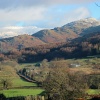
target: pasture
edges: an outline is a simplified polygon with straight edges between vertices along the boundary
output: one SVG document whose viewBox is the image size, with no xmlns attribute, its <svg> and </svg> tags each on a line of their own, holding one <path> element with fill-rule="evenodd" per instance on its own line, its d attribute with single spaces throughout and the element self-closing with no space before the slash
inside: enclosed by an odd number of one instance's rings
<svg viewBox="0 0 100 100">
<path fill-rule="evenodd" d="M 23 96 L 34 95 L 32 96 L 40 95 L 42 95 L 40 94 L 44 92 L 44 90 L 42 89 L 10 89 L 8 90 L 1 90 L 0 93 L 3 93 L 6 97 L 10 97 Z"/>
<path fill-rule="evenodd" d="M 13 83 L 13 87 L 36 87 L 38 85 L 36 83 L 28 82 L 20 78 L 16 78 L 12 80 Z"/>
</svg>

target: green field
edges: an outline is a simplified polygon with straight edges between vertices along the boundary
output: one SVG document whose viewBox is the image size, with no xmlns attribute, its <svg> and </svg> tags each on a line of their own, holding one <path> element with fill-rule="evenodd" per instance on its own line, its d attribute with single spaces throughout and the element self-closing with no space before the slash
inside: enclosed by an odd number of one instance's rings
<svg viewBox="0 0 100 100">
<path fill-rule="evenodd" d="M 95 95 L 93 94 L 98 95 L 100 95 L 100 89 L 89 89 L 89 91 L 88 89 L 86 93 L 88 93 L 90 95 Z"/>
<path fill-rule="evenodd" d="M 17 79 L 13 79 L 12 83 L 13 81 L 13 87 L 24 87 L 31 86 L 29 87 L 33 86 L 37 86 L 37 84 L 30 82 L 28 82 L 20 78 L 15 78 Z"/>
<path fill-rule="evenodd" d="M 42 89 L 11 89 L 9 90 L 4 90 L 0 91 L 0 93 L 3 93 L 6 97 L 10 97 L 23 96 L 33 95 L 33 96 L 41 94 L 41 93 L 45 91 Z"/>
<path fill-rule="evenodd" d="M 30 88 L 34 87 L 32 88 L 37 87 L 37 84 L 36 83 L 28 82 L 20 78 L 14 78 L 16 79 L 12 79 L 12 83 L 11 87 L 8 88 L 23 88 L 28 87 L 26 88 L 30 87 L 28 88 L 32 87 Z M 3 88 L 2 84 L 0 84 L 0 88 Z"/>
<path fill-rule="evenodd" d="M 34 95 L 32 96 L 40 95 L 45 91 L 42 89 L 10 89 L 8 90 L 1 90 L 0 93 L 3 93 L 6 97 L 10 97 L 23 96 Z M 94 89 L 96 90 L 90 89 L 85 92 L 88 93 L 90 95 L 95 95 L 93 94 L 98 95 L 100 94 L 100 88 L 99 90 L 97 89 L 98 90 Z"/>
</svg>

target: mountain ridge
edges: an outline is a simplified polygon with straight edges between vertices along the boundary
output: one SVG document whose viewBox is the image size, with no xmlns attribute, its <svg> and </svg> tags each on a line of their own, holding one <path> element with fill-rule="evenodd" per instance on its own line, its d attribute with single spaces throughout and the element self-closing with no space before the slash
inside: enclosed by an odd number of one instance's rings
<svg viewBox="0 0 100 100">
<path fill-rule="evenodd" d="M 41 30 L 38 32 L 32 35 L 33 36 L 37 37 L 41 40 L 45 42 L 49 42 L 47 43 L 51 42 L 55 42 L 57 40 L 58 41 L 62 41 L 63 42 L 71 39 L 78 38 L 76 37 L 86 34 L 84 33 L 89 33 L 91 32 L 87 31 L 86 30 L 91 27 L 95 27 L 100 25 L 100 21 L 97 20 L 93 18 L 85 18 L 87 19 L 83 19 L 76 21 L 72 22 L 62 26 L 63 27 L 57 27 L 53 29 L 49 30 L 51 29 L 47 30 Z M 60 36 L 60 40 L 59 38 Z M 50 41 L 51 40 L 53 41 Z"/>
<path fill-rule="evenodd" d="M 47 29 L 39 31 L 31 36 L 32 35 L 28 35 L 26 34 L 17 36 L 10 38 L 8 38 L 0 39 L 0 51 L 6 52 L 7 51 L 12 50 L 23 49 L 21 48 L 31 47 L 39 45 L 42 45 L 48 43 L 53 43 L 68 42 L 79 37 L 81 37 L 87 34 L 91 34 L 91 33 L 95 34 L 95 32 L 100 32 L 100 21 L 97 20 L 93 18 L 86 18 L 88 19 L 84 19 L 72 22 L 65 25 L 61 27 L 57 27 L 53 29 L 49 29 L 49 30 Z"/>
</svg>

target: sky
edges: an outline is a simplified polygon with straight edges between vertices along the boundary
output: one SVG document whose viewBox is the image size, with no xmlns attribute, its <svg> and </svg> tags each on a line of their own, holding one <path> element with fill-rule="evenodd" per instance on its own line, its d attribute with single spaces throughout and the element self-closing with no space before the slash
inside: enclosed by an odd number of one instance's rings
<svg viewBox="0 0 100 100">
<path fill-rule="evenodd" d="M 97 19 L 100 20 L 100 6 L 99 8 L 96 4 L 100 5 L 100 0 L 0 0 L 0 28 L 9 27 L 13 26 L 12 28 L 16 27 L 20 28 L 21 27 L 27 27 L 32 26 L 36 28 L 36 27 L 40 29 L 49 28 L 59 27 L 64 25 L 70 22 L 85 18 L 92 17 Z"/>
</svg>

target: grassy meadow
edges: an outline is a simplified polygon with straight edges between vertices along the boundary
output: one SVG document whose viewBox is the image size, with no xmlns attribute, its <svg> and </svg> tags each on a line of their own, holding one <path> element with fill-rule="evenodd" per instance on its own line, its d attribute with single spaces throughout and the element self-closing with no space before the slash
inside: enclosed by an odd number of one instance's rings
<svg viewBox="0 0 100 100">
<path fill-rule="evenodd" d="M 33 95 L 34 96 L 39 95 L 45 91 L 42 89 L 10 89 L 8 90 L 2 90 L 1 93 L 3 93 L 6 97 L 10 97 L 23 96 Z"/>
<path fill-rule="evenodd" d="M 36 83 L 28 82 L 20 78 L 17 78 L 12 80 L 13 84 L 13 87 L 33 87 L 31 86 L 35 87 L 38 85 Z"/>
</svg>

